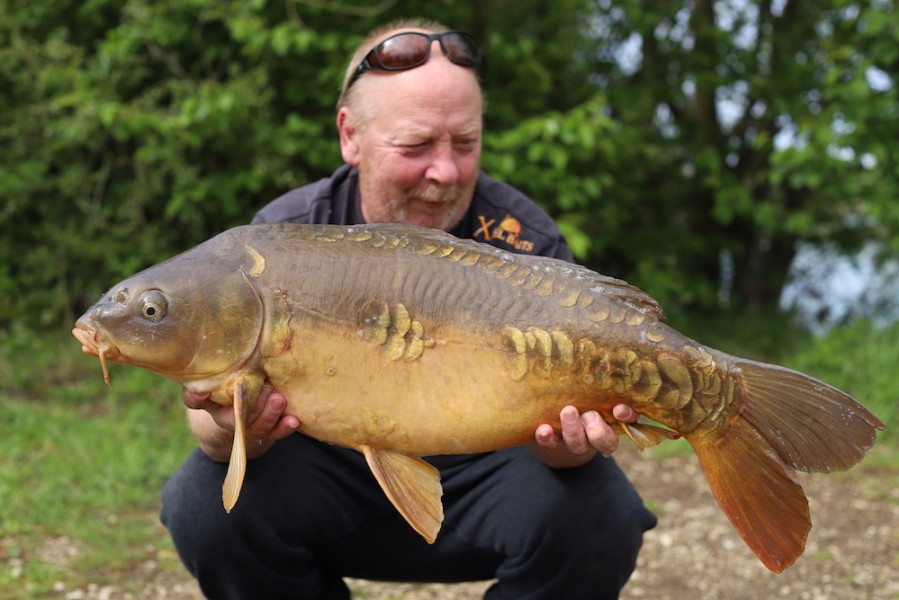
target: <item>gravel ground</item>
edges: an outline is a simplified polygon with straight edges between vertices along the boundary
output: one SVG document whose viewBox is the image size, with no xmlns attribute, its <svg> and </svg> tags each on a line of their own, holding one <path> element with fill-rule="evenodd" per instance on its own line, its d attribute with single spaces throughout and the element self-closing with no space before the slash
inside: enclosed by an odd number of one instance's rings
<svg viewBox="0 0 899 600">
<path fill-rule="evenodd" d="M 628 446 L 616 455 L 645 500 L 660 517 L 659 527 L 647 534 L 636 572 L 623 592 L 622 599 L 679 600 L 683 598 L 745 600 L 780 598 L 818 600 L 899 600 L 899 469 L 858 468 L 847 474 L 803 476 L 801 480 L 810 500 L 813 526 L 805 554 L 787 571 L 779 575 L 768 572 L 744 544 L 713 500 L 693 454 L 649 461 Z M 92 586 L 78 590 L 59 589 L 57 597 L 72 600 L 160 600 L 164 599 L 197 600 L 202 598 L 193 582 L 182 572 L 172 568 L 173 556 L 149 560 L 137 569 L 131 582 L 143 582 L 139 593 L 126 593 L 118 586 Z M 399 584 L 349 580 L 356 598 L 371 600 L 465 600 L 481 598 L 490 582 L 451 585 Z"/>
</svg>

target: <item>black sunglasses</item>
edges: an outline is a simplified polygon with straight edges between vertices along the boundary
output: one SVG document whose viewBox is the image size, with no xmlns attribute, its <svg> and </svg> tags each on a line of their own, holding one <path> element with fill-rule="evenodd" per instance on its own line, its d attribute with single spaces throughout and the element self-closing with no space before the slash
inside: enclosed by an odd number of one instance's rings
<svg viewBox="0 0 899 600">
<path fill-rule="evenodd" d="M 381 41 L 367 54 L 353 74 L 346 86 L 347 91 L 363 73 L 370 70 L 403 71 L 423 65 L 429 59 L 432 42 L 437 39 L 444 54 L 451 63 L 464 67 L 475 68 L 479 67 L 482 61 L 481 49 L 476 39 L 470 34 L 459 31 L 450 31 L 442 33 L 400 32 Z"/>
</svg>

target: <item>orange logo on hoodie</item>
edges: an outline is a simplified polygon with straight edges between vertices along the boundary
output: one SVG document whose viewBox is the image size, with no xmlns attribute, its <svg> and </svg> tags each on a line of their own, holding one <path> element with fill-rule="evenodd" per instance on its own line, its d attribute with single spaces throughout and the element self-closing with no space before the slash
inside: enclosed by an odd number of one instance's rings
<svg viewBox="0 0 899 600">
<path fill-rule="evenodd" d="M 500 221 L 499 225 L 495 226 L 496 219 L 491 219 L 488 221 L 484 216 L 478 216 L 481 226 L 474 234 L 475 239 L 480 236 L 486 241 L 499 240 L 521 252 L 529 252 L 533 251 L 534 245 L 532 241 L 525 240 L 520 238 L 522 227 L 520 222 L 512 216 L 508 214 Z"/>
</svg>

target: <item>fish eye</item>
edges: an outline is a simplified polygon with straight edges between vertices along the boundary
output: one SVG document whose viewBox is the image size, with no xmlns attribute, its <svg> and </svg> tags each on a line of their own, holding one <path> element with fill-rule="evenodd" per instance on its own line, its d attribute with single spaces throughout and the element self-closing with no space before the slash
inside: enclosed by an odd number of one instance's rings
<svg viewBox="0 0 899 600">
<path fill-rule="evenodd" d="M 158 290 L 150 290 L 142 294 L 140 298 L 141 313 L 144 318 L 155 323 L 161 320 L 165 315 L 167 311 L 167 301 L 164 295 Z"/>
</svg>

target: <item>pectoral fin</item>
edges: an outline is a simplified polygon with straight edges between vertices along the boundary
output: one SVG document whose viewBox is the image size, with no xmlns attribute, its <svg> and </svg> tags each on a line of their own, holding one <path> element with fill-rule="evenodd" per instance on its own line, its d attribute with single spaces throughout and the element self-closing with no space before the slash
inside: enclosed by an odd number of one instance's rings
<svg viewBox="0 0 899 600">
<path fill-rule="evenodd" d="M 653 446 L 657 445 L 663 441 L 677 439 L 681 436 L 677 432 L 664 428 L 644 423 L 625 423 L 621 422 L 616 424 L 633 442 L 640 451 Z"/>
<path fill-rule="evenodd" d="M 390 450 L 362 446 L 358 449 L 365 457 L 372 472 L 388 498 L 407 521 L 428 543 L 433 543 L 439 531 L 443 520 L 442 493 L 439 471 L 421 458 Z"/>
<path fill-rule="evenodd" d="M 235 430 L 228 470 L 222 487 L 222 498 L 225 509 L 229 513 L 237 502 L 242 486 L 246 470 L 247 462 L 246 435 L 246 420 L 250 407 L 256 402 L 262 383 L 254 378 L 243 377 L 237 380 L 232 389 Z"/>
</svg>

